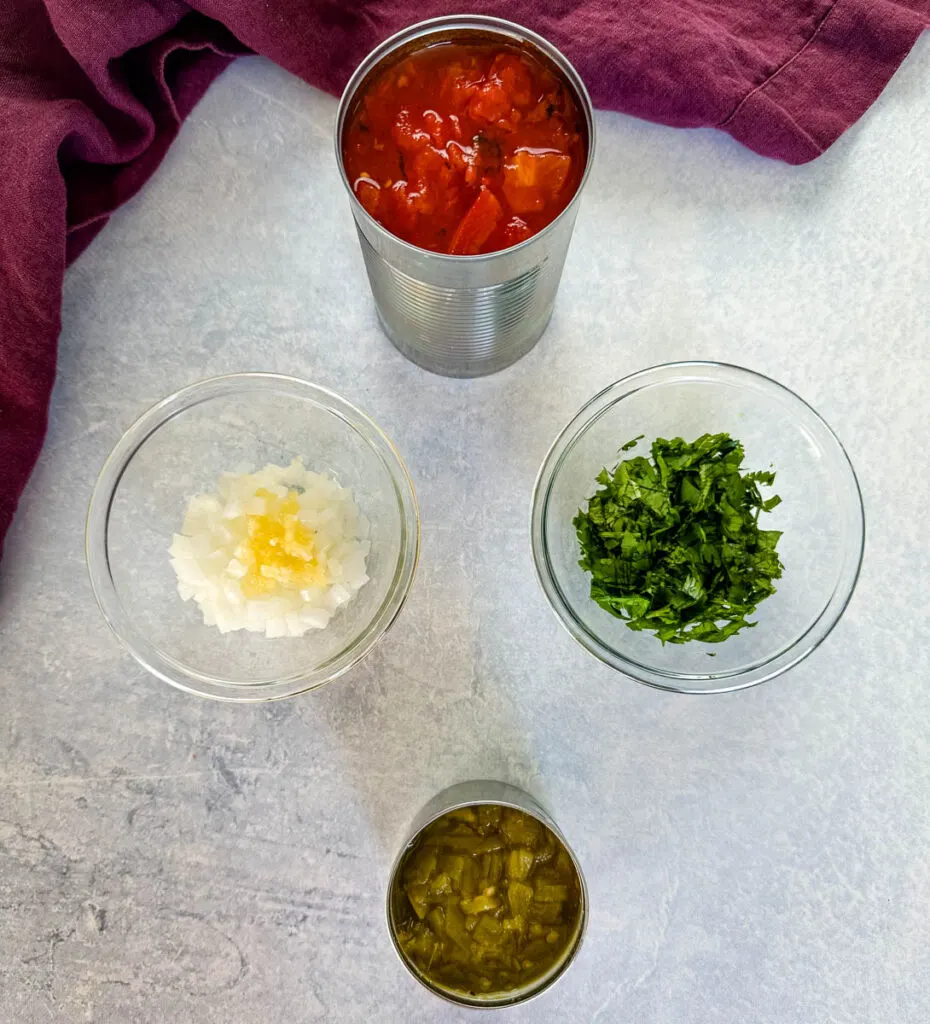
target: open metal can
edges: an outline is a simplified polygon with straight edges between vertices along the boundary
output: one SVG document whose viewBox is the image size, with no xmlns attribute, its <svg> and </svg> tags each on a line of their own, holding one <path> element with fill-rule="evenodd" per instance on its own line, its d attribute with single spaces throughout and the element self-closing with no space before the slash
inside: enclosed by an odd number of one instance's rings
<svg viewBox="0 0 930 1024">
<path fill-rule="evenodd" d="M 522 357 L 534 346 L 549 323 L 582 192 L 590 172 L 595 146 L 593 111 L 586 88 L 574 67 L 556 47 L 534 32 L 505 20 L 486 16 L 458 15 L 429 19 L 402 30 L 377 47 L 358 67 L 345 89 L 338 108 L 335 131 L 336 158 L 350 201 L 378 315 L 386 334 L 404 355 L 427 370 L 452 377 L 474 377 L 499 371 Z M 569 204 L 552 222 L 532 237 L 510 248 L 474 256 L 449 255 L 426 250 L 398 238 L 369 215 L 355 195 L 344 168 L 342 144 L 347 124 L 368 83 L 382 70 L 408 53 L 440 41 L 496 41 L 523 49 L 550 68 L 569 86 L 586 131 L 586 160 L 583 175 Z"/>
<path fill-rule="evenodd" d="M 406 840 L 391 868 L 387 893 L 386 909 L 388 930 L 393 945 L 402 963 L 419 982 L 431 992 L 456 1005 L 487 1009 L 504 1007 L 526 1002 L 551 987 L 563 975 L 578 953 L 586 930 L 588 914 L 588 892 L 578 858 L 548 814 L 533 797 L 517 787 L 496 780 L 478 780 L 456 784 L 440 792 L 426 804 L 415 818 L 408 831 Z M 403 902 L 407 899 L 400 887 L 400 875 L 407 853 L 415 846 L 420 835 L 429 825 L 450 812 L 481 805 L 495 805 L 512 808 L 534 818 L 546 827 L 562 845 L 570 858 L 577 876 L 580 893 L 577 922 L 570 940 L 558 960 L 544 973 L 520 988 L 484 996 L 460 992 L 435 984 L 412 964 L 403 951 L 397 937 L 398 924 L 403 918 Z"/>
</svg>

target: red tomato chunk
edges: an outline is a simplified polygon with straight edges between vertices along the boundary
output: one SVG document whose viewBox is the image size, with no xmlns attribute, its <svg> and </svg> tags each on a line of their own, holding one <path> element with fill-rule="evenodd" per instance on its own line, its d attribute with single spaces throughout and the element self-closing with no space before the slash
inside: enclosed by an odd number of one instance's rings
<svg viewBox="0 0 930 1024">
<path fill-rule="evenodd" d="M 586 150 L 584 121 L 568 89 L 556 75 L 528 53 L 495 43 L 438 43 L 406 57 L 379 73 L 358 101 L 343 136 L 343 163 L 356 195 L 366 211 L 393 234 L 422 248 L 458 256 L 498 251 L 522 242 L 552 222 L 571 201 L 584 171 Z"/>
</svg>

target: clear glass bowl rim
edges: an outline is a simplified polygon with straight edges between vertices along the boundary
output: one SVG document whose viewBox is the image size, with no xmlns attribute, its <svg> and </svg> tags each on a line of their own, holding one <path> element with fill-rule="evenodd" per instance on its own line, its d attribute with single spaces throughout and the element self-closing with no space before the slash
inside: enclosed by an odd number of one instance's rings
<svg viewBox="0 0 930 1024">
<path fill-rule="evenodd" d="M 669 692 L 689 694 L 720 694 L 744 689 L 772 679 L 801 662 L 825 640 L 843 614 L 855 590 L 861 568 L 865 542 L 865 516 L 860 486 L 849 456 L 836 434 L 819 413 L 795 392 L 764 374 L 734 364 L 709 360 L 672 361 L 643 369 L 613 382 L 588 400 L 560 431 L 542 461 L 533 490 L 530 527 L 532 555 L 537 579 L 547 600 L 563 627 L 582 647 L 601 662 L 643 684 Z M 605 644 L 574 615 L 552 571 L 545 522 L 552 487 L 563 462 L 591 425 L 608 409 L 647 386 L 691 380 L 697 374 L 712 378 L 715 371 L 730 375 L 743 375 L 762 391 L 779 394 L 800 405 L 820 425 L 835 444 L 839 470 L 846 474 L 857 503 L 855 519 L 858 530 L 856 549 L 845 553 L 840 579 L 824 609 L 801 636 L 763 662 L 731 673 L 682 674 L 640 664 Z M 699 681 L 712 685 L 693 685 Z"/>
<path fill-rule="evenodd" d="M 136 661 L 156 677 L 185 692 L 221 700 L 246 703 L 280 699 L 313 690 L 345 673 L 365 657 L 396 620 L 409 594 L 419 558 L 420 520 L 414 486 L 405 465 L 393 442 L 368 415 L 330 389 L 293 376 L 261 372 L 240 372 L 205 379 L 179 389 L 148 409 L 126 430 L 105 461 L 93 489 L 86 520 L 85 555 L 94 596 L 108 626 Z M 119 483 L 134 456 L 150 436 L 175 417 L 196 406 L 216 398 L 245 393 L 250 390 L 283 393 L 309 401 L 342 420 L 370 445 L 386 467 L 394 487 L 402 526 L 400 552 L 388 593 L 370 624 L 339 653 L 322 664 L 274 680 L 249 683 L 232 682 L 194 669 L 165 654 L 136 627 L 124 610 L 109 566 L 108 533 L 111 508 Z"/>
</svg>

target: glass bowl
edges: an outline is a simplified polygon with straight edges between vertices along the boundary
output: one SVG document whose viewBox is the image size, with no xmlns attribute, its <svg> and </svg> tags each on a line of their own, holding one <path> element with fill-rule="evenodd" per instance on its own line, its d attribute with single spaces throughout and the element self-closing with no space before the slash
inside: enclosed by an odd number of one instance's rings
<svg viewBox="0 0 930 1024">
<path fill-rule="evenodd" d="M 864 514 L 858 482 L 846 452 L 832 430 L 811 407 L 791 391 L 763 375 L 732 365 L 696 361 L 666 364 L 644 370 L 615 383 L 590 400 L 560 433 L 541 466 L 533 497 L 531 531 L 534 562 L 543 591 L 564 626 L 583 647 L 606 664 L 647 685 L 679 693 L 719 693 L 745 688 L 771 679 L 798 663 L 822 642 L 842 615 L 857 582 L 864 545 Z M 612 469 L 622 458 L 647 453 L 654 437 L 695 439 L 703 433 L 727 432 L 743 442 L 746 454 L 743 471 L 775 469 L 775 485 L 767 494 L 780 494 L 783 503 L 764 515 L 764 528 L 784 531 L 777 550 L 785 567 L 775 593 L 760 604 L 750 619 L 758 624 L 720 643 L 662 644 L 652 633 L 631 631 L 624 622 L 603 610 L 589 597 L 590 577 L 579 567 L 580 549 L 571 520 L 598 488 L 596 477 L 602 468 Z M 629 456 L 618 452 L 621 445 L 642 433 L 645 439 Z"/>
<path fill-rule="evenodd" d="M 150 672 L 181 690 L 219 699 L 251 702 L 285 697 L 312 689 L 342 674 L 364 657 L 392 624 L 403 605 L 414 577 L 419 547 L 419 519 L 413 485 L 393 444 L 370 418 L 338 395 L 308 382 L 275 374 L 243 373 L 206 380 L 180 390 L 150 409 L 126 431 L 105 463 L 93 491 L 86 526 L 86 554 L 93 591 L 108 624 L 128 650 Z M 222 472 L 254 471 L 269 463 L 286 464 L 300 456 L 309 470 L 326 471 L 351 490 L 360 509 L 371 523 L 371 550 L 367 562 L 368 581 L 322 630 L 312 630 L 301 637 L 271 638 L 241 630 L 224 634 L 205 624 L 195 601 L 182 602 L 168 552 L 173 534 L 181 528 L 190 497 L 214 491 Z"/>
</svg>

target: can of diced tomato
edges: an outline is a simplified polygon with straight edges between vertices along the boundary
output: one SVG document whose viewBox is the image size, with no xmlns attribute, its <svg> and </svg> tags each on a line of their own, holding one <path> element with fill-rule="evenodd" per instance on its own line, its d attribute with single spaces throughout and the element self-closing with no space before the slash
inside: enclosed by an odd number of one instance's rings
<svg viewBox="0 0 930 1024">
<path fill-rule="evenodd" d="M 403 845 L 392 866 L 389 877 L 386 906 L 387 925 L 391 941 L 400 960 L 415 979 L 436 995 L 454 1004 L 481 1009 L 501 1008 L 526 1002 L 547 990 L 560 979 L 577 956 L 587 927 L 588 911 L 588 891 L 578 858 L 550 816 L 531 795 L 516 787 L 496 780 L 475 780 L 452 785 L 434 796 L 419 812 L 407 832 Z M 495 808 L 504 813 L 514 811 L 533 819 L 551 841 L 563 849 L 575 879 L 576 899 L 573 916 L 558 952 L 544 970 L 530 977 L 525 977 L 506 990 L 492 991 L 466 991 L 444 983 L 410 958 L 401 937 L 405 919 L 411 916 L 409 901 L 401 886 L 408 856 L 415 853 L 428 831 L 445 817 L 481 809 Z M 505 879 L 498 884 L 502 901 L 507 901 L 507 883 Z M 490 964 L 504 955 L 503 949 L 491 952 Z M 476 925 L 471 921 L 471 934 L 476 935 Z M 427 926 L 432 927 L 431 919 L 427 918 Z M 465 928 L 470 928 L 466 917 Z"/>
<path fill-rule="evenodd" d="M 446 16 L 415 24 L 385 41 L 362 62 L 348 83 L 339 104 L 335 132 L 336 158 L 350 201 L 378 316 L 387 335 L 404 355 L 428 370 L 453 377 L 474 377 L 499 371 L 525 355 L 540 338 L 550 319 L 581 196 L 594 156 L 595 130 L 590 97 L 577 71 L 558 49 L 536 33 L 505 20 L 481 16 Z M 458 48 L 500 46 L 501 52 L 525 54 L 523 62 L 556 83 L 551 102 L 532 106 L 537 98 L 521 83 L 524 71 L 503 65 L 489 77 L 478 100 L 470 100 L 467 67 L 462 79 L 464 99 L 480 105 L 464 108 L 462 117 L 445 116 L 446 135 L 433 139 L 425 156 L 437 163 L 436 178 L 422 188 L 416 181 L 417 154 L 398 149 L 398 169 L 384 169 L 380 177 L 348 165 L 359 147 L 346 151 L 353 131 L 370 130 L 358 114 L 387 73 L 429 49 L 447 43 Z M 546 145 L 547 114 L 565 138 L 567 117 L 578 156 L 571 158 Z M 413 125 L 399 144 L 423 138 L 444 118 L 427 108 L 427 122 Z M 460 137 L 466 111 L 488 122 L 489 130 Z M 470 176 L 466 199 L 444 185 L 444 178 L 454 181 L 460 167 Z M 414 218 L 402 230 L 379 213 L 378 203 Z M 519 100 L 492 125 L 498 96 L 509 97 L 508 88 Z M 481 196 L 457 228 L 451 220 L 459 206 Z M 491 178 L 495 153 L 502 185 L 494 196 Z M 409 87 L 407 79 L 399 75 L 400 87 Z M 459 137 L 450 141 L 452 125 Z"/>
</svg>

